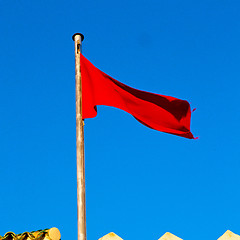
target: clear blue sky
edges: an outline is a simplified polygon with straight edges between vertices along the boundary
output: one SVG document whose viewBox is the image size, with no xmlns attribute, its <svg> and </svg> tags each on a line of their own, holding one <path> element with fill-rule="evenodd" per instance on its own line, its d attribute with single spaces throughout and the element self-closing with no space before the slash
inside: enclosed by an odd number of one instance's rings
<svg viewBox="0 0 240 240">
<path fill-rule="evenodd" d="M 200 140 L 190 140 L 152 130 L 140 124 L 130 115 L 120 110 L 107 107 L 98 107 L 98 117 L 85 121 L 87 224 L 88 240 L 95 240 L 112 231 L 126 240 L 156 240 L 168 231 L 186 240 L 216 239 L 228 229 L 240 235 L 239 219 L 240 213 L 240 157 L 239 139 L 240 129 L 239 97 L 240 27 L 239 15 L 240 1 L 214 0 L 191 1 L 187 0 L 153 0 L 89 1 L 17 0 L 10 1 L 0 0 L 0 164 L 0 236 L 11 230 L 18 233 L 57 226 L 60 230 L 64 239 L 77 239 L 75 129 L 75 89 L 74 44 L 71 38 L 76 31 L 84 34 L 83 53 L 93 64 L 108 74 L 131 87 L 188 100 L 197 111 L 193 113 L 191 130 Z"/>
</svg>

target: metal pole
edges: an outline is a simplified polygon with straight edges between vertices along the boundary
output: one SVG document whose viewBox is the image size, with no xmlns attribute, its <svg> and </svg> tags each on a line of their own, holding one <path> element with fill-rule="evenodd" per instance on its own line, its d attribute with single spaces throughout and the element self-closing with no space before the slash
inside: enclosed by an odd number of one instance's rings
<svg viewBox="0 0 240 240">
<path fill-rule="evenodd" d="M 75 33 L 72 37 L 75 43 L 75 74 L 76 96 L 76 144 L 77 166 L 77 205 L 78 227 L 78 240 L 86 240 L 86 210 L 85 189 L 85 170 L 84 147 L 84 122 L 82 118 L 82 86 L 81 82 L 80 61 L 81 45 L 84 37 L 81 33 Z"/>
</svg>

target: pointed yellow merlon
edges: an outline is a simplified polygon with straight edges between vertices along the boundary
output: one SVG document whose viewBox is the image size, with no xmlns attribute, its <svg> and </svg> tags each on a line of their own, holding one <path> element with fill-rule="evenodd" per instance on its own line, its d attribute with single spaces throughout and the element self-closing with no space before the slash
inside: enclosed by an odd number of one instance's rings
<svg viewBox="0 0 240 240">
<path fill-rule="evenodd" d="M 164 234 L 159 240 L 182 240 L 182 239 L 168 232 Z"/>
<path fill-rule="evenodd" d="M 240 236 L 236 234 L 235 234 L 232 232 L 228 230 L 219 238 L 217 239 L 220 240 L 240 240 Z"/>
<path fill-rule="evenodd" d="M 124 240 L 115 234 L 115 233 L 112 232 L 108 234 L 99 239 L 100 240 Z"/>
</svg>

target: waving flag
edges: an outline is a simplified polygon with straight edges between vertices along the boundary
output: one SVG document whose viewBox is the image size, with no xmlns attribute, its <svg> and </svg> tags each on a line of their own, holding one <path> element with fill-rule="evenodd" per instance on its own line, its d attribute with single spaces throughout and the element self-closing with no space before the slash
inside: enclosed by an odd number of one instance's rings
<svg viewBox="0 0 240 240">
<path fill-rule="evenodd" d="M 96 117 L 97 113 L 97 105 L 102 105 L 114 107 L 121 109 L 129 113 L 141 123 L 150 128 L 160 131 L 192 139 L 193 135 L 190 130 L 191 110 L 190 105 L 187 101 L 178 99 L 173 97 L 156 94 L 143 91 L 132 88 L 114 79 L 98 69 L 81 54 L 80 58 L 81 66 L 82 90 L 82 113 L 83 119 Z"/>
</svg>

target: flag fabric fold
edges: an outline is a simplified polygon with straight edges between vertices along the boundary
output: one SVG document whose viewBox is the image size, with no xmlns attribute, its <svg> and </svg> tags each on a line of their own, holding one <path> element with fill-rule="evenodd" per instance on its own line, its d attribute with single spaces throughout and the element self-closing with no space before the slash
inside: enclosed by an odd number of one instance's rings
<svg viewBox="0 0 240 240">
<path fill-rule="evenodd" d="M 172 97 L 143 91 L 132 88 L 120 82 L 109 76 L 97 68 L 81 54 L 80 58 L 81 68 L 82 90 L 82 115 L 83 119 L 96 117 L 97 113 L 97 105 L 102 105 L 109 106 L 121 109 L 129 113 L 141 123 L 146 126 L 153 129 L 164 132 L 192 139 L 193 135 L 190 130 L 191 112 L 190 104 L 186 101 Z"/>
</svg>

